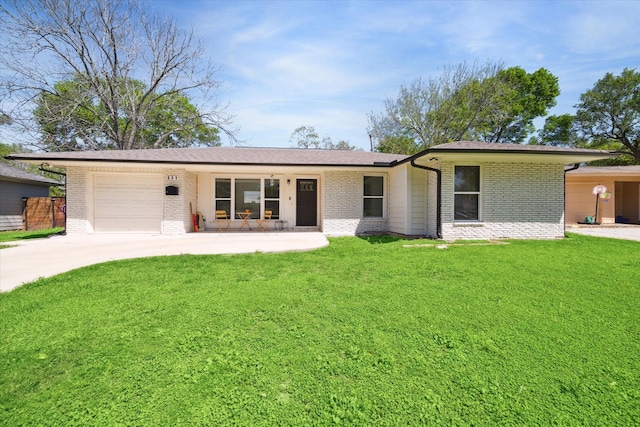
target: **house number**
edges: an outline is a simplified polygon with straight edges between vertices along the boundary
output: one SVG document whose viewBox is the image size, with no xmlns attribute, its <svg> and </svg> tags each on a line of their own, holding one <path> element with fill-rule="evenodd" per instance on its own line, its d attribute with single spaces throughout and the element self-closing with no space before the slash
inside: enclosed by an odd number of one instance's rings
<svg viewBox="0 0 640 427">
<path fill-rule="evenodd" d="M 300 184 L 300 191 L 314 191 L 314 182 L 312 181 L 301 181 Z"/>
</svg>

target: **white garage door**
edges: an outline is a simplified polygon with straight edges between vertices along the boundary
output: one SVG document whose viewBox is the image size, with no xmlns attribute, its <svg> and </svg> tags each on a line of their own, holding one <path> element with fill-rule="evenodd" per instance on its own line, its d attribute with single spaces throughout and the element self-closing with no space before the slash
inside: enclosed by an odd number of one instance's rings
<svg viewBox="0 0 640 427">
<path fill-rule="evenodd" d="M 163 214 L 163 197 L 162 176 L 156 175 L 108 174 L 94 176 L 94 232 L 133 232 L 160 233 Z"/>
</svg>

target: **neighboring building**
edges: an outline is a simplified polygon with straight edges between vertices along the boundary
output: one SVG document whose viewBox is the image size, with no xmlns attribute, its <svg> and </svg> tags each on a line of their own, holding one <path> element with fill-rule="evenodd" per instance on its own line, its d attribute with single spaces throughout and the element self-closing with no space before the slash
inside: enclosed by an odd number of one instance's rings
<svg viewBox="0 0 640 427">
<path fill-rule="evenodd" d="M 392 233 L 409 236 L 441 237 L 448 240 L 495 238 L 555 238 L 564 236 L 564 165 L 617 156 L 610 151 L 475 142 L 457 142 L 436 146 L 412 156 L 355 151 L 266 148 L 208 148 L 40 153 L 13 155 L 8 158 L 35 163 L 44 162 L 67 170 L 67 234 L 120 232 L 181 234 L 192 230 L 192 213 L 202 212 L 207 229 L 216 229 L 215 212 L 224 209 L 232 220 L 232 230 L 242 226 L 241 216 L 249 210 L 252 219 L 263 218 L 265 210 L 272 210 L 275 223 L 293 230 L 317 230 L 329 235 L 349 235 L 373 233 Z"/>
<path fill-rule="evenodd" d="M 22 221 L 23 197 L 48 197 L 50 193 L 50 186 L 60 185 L 60 182 L 40 176 L 0 162 L 0 231 L 13 230 L 18 230 L 22 228 Z"/>
<path fill-rule="evenodd" d="M 594 217 L 596 209 L 596 197 L 593 193 L 594 186 L 605 185 L 608 198 L 598 198 L 598 215 L 595 221 L 602 224 L 623 223 L 640 224 L 640 166 L 619 166 L 597 167 L 584 166 L 566 173 L 566 218 L 567 224 L 574 224 L 585 221 L 586 216 Z"/>
</svg>

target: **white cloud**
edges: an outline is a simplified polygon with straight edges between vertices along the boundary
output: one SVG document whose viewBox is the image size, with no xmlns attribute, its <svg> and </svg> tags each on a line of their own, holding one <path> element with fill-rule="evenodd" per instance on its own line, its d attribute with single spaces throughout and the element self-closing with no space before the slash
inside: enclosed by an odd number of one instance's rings
<svg viewBox="0 0 640 427">
<path fill-rule="evenodd" d="M 640 66 L 639 41 L 636 27 L 640 17 L 640 2 L 564 2 L 535 0 L 511 2 L 499 1 L 457 1 L 453 2 L 415 1 L 286 1 L 240 2 L 236 1 L 182 2 L 172 8 L 181 22 L 194 26 L 205 42 L 215 62 L 222 65 L 229 89 L 225 93 L 242 129 L 240 137 L 248 139 L 251 145 L 287 146 L 290 133 L 300 125 L 313 125 L 320 134 L 368 148 L 366 113 L 382 111 L 384 98 L 397 95 L 399 87 L 421 76 L 437 75 L 445 65 L 455 65 L 462 62 L 504 61 L 507 66 L 521 66 L 530 72 L 542 67 L 559 77 L 562 94 L 554 114 L 569 112 L 580 96 L 608 71 L 618 73 L 624 66 L 635 67 Z"/>
<path fill-rule="evenodd" d="M 581 55 L 603 55 L 608 58 L 623 56 L 630 54 L 637 55 L 640 51 L 640 39 L 638 31 L 638 25 L 640 21 L 640 3 L 635 1 L 609 1 L 605 2 L 580 2 L 574 13 L 569 14 L 566 25 L 566 32 L 563 39 L 566 47 L 570 52 Z"/>
</svg>

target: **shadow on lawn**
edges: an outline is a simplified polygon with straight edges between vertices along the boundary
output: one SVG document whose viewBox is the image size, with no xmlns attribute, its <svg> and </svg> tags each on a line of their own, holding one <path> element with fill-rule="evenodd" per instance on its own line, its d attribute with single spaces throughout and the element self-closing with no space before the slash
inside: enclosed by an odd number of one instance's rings
<svg viewBox="0 0 640 427">
<path fill-rule="evenodd" d="M 359 236 L 357 237 L 371 244 L 380 244 L 393 243 L 402 240 L 407 240 L 407 237 L 401 237 L 390 235 L 370 235 L 366 236 Z"/>
</svg>

